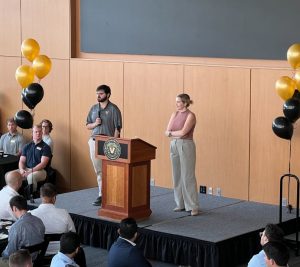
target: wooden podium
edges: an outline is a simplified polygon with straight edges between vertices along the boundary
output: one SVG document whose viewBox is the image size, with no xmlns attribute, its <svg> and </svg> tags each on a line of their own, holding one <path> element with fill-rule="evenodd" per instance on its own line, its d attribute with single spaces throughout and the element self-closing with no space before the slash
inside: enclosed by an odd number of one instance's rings
<svg viewBox="0 0 300 267">
<path fill-rule="evenodd" d="M 155 158 L 156 147 L 138 138 L 134 139 L 114 138 L 100 135 L 95 137 L 96 157 L 102 158 L 102 208 L 99 209 L 98 214 L 100 216 L 107 217 L 113 219 L 121 220 L 127 217 L 132 217 L 136 219 L 147 218 L 152 212 L 150 208 L 150 182 L 151 160 Z"/>
</svg>

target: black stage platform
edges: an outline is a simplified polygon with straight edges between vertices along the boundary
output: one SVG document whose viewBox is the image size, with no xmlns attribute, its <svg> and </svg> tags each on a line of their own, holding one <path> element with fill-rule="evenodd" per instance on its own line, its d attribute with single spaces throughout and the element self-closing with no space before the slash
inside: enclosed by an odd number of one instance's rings
<svg viewBox="0 0 300 267">
<path fill-rule="evenodd" d="M 264 204 L 203 194 L 199 195 L 200 208 L 201 212 L 199 216 L 191 216 L 186 212 L 173 212 L 174 203 L 172 190 L 158 187 L 151 187 L 151 203 L 152 215 L 146 220 L 138 222 L 140 234 L 137 243 L 143 250 L 147 258 L 181 265 L 208 267 L 232 267 L 248 261 L 252 255 L 260 250 L 258 233 L 262 230 L 267 223 L 278 223 L 279 211 L 278 206 Z M 97 196 L 97 187 L 58 195 L 56 206 L 67 209 L 71 214 L 77 230 L 81 237 L 83 244 L 108 249 L 117 237 L 118 223 L 97 217 L 98 208 L 91 204 Z M 287 235 L 292 233 L 295 228 L 295 214 L 290 214 L 284 211 L 282 227 Z M 36 200 L 36 205 L 40 204 L 40 200 Z"/>
</svg>

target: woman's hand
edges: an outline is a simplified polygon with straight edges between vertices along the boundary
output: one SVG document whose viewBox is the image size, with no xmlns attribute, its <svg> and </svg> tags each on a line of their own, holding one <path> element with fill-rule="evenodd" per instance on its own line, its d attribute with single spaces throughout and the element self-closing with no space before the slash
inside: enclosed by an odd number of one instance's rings
<svg viewBox="0 0 300 267">
<path fill-rule="evenodd" d="M 171 137 L 172 135 L 171 131 L 165 131 L 165 135 L 168 137 Z"/>
</svg>

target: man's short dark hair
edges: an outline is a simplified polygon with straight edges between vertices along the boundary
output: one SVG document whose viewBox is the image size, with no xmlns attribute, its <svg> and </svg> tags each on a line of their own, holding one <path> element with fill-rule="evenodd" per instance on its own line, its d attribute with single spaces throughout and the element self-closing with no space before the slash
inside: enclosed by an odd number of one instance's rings
<svg viewBox="0 0 300 267">
<path fill-rule="evenodd" d="M 63 234 L 60 239 L 60 252 L 64 254 L 70 254 L 75 252 L 78 247 L 80 247 L 80 238 L 77 233 L 72 232 L 68 232 Z"/>
<path fill-rule="evenodd" d="M 265 228 L 265 235 L 268 239 L 268 241 L 277 241 L 281 242 L 283 240 L 284 234 L 283 230 L 278 226 L 274 224 L 267 224 Z"/>
<path fill-rule="evenodd" d="M 26 210 L 28 209 L 27 204 L 27 200 L 22 196 L 18 195 L 13 197 L 12 197 L 9 202 L 11 209 L 12 209 L 14 205 L 18 210 Z"/>
<path fill-rule="evenodd" d="M 56 189 L 54 185 L 50 183 L 45 183 L 40 189 L 40 193 L 41 197 L 47 197 L 51 198 L 56 196 L 57 194 Z"/>
<path fill-rule="evenodd" d="M 32 263 L 32 259 L 30 254 L 28 250 L 26 249 L 21 249 L 13 253 L 9 256 L 9 266 L 12 267 L 23 267 L 27 265 L 28 264 Z"/>
<path fill-rule="evenodd" d="M 273 259 L 277 265 L 282 266 L 287 266 L 289 259 L 289 251 L 287 247 L 281 242 L 273 241 L 268 241 L 263 247 L 263 249 L 268 259 Z"/>
<path fill-rule="evenodd" d="M 120 228 L 119 230 L 120 236 L 124 238 L 129 240 L 132 239 L 137 231 L 137 224 L 135 220 L 136 219 L 130 218 L 124 218 L 120 223 Z"/>
<path fill-rule="evenodd" d="M 104 91 L 105 94 L 110 94 L 111 96 L 111 90 L 109 86 L 105 85 L 101 85 L 97 87 L 96 92 L 103 91 Z"/>
</svg>

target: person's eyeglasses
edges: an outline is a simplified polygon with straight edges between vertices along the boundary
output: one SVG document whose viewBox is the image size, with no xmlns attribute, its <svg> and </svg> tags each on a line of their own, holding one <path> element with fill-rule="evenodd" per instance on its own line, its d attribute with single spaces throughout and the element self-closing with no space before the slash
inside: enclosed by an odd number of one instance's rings
<svg viewBox="0 0 300 267">
<path fill-rule="evenodd" d="M 42 128 L 48 128 L 50 126 L 42 126 Z"/>
</svg>

